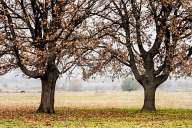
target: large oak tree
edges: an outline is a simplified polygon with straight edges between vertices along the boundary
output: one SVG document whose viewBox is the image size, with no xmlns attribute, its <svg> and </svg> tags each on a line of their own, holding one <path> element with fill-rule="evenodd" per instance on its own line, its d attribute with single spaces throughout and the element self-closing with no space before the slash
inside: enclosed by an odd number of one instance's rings
<svg viewBox="0 0 192 128">
<path fill-rule="evenodd" d="M 96 66 L 93 66 L 84 68 L 84 74 L 86 78 L 99 71 L 104 71 L 101 69 L 107 69 L 109 72 L 109 65 L 114 72 L 115 76 L 120 75 L 123 73 L 127 75 L 126 73 L 130 67 L 137 81 L 143 86 L 144 90 L 144 104 L 141 111 L 155 111 L 155 93 L 158 86 L 165 82 L 174 68 L 174 58 L 180 55 L 176 51 L 180 49 L 184 43 L 191 39 L 192 35 L 191 9 L 192 5 L 190 1 L 184 0 L 185 1 L 179 0 L 109 0 L 103 8 L 105 8 L 105 11 L 94 13 L 97 17 L 98 21 L 94 23 L 98 26 L 96 31 L 102 29 L 102 39 L 100 39 L 100 45 L 88 56 L 82 57 L 82 62 L 88 59 L 92 60 L 88 62 Z M 94 60 L 89 58 L 93 58 L 94 55 Z"/>
<path fill-rule="evenodd" d="M 50 113 L 54 113 L 54 97 L 56 81 L 60 75 L 66 72 L 75 66 L 76 62 L 79 58 L 79 56 L 83 55 L 88 50 L 80 48 L 87 42 L 86 46 L 87 45 L 91 45 L 92 41 L 90 40 L 86 31 L 87 30 L 86 21 L 90 16 L 90 12 L 96 8 L 97 4 L 96 5 L 97 0 L 0 0 L 0 74 L 2 75 L 13 69 L 19 68 L 24 74 L 30 78 L 40 79 L 42 84 L 41 102 L 39 107 L 37 111 L 40 112 Z"/>
</svg>

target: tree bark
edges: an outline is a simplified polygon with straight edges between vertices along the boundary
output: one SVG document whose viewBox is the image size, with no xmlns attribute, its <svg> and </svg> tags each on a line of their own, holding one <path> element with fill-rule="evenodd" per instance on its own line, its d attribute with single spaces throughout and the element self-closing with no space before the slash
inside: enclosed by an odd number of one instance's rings
<svg viewBox="0 0 192 128">
<path fill-rule="evenodd" d="M 55 113 L 54 106 L 54 100 L 55 90 L 56 82 L 58 78 L 58 74 L 53 73 L 55 72 L 51 72 L 49 73 L 45 76 L 46 77 L 41 78 L 42 88 L 41 96 L 41 100 L 39 108 L 38 107 L 37 112 L 42 113 L 47 113 L 52 114 L 50 113 Z"/>
<path fill-rule="evenodd" d="M 155 102 L 155 94 L 157 87 L 158 86 L 154 86 L 150 85 L 151 86 L 147 85 L 144 85 L 144 104 L 141 111 L 144 112 L 151 112 L 156 111 Z"/>
</svg>

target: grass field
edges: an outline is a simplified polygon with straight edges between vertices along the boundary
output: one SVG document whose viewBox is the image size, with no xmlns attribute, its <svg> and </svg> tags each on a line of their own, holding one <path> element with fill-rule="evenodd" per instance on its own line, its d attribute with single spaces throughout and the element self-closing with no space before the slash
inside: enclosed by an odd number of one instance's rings
<svg viewBox="0 0 192 128">
<path fill-rule="evenodd" d="M 139 110 L 143 103 L 143 94 L 140 90 L 135 92 L 56 92 L 56 104 L 55 102 L 56 109 L 56 114 L 51 115 L 43 114 L 36 114 L 35 110 L 39 103 L 40 97 L 40 93 L 0 93 L 0 128 L 50 128 L 54 127 L 69 128 L 133 128 L 159 128 L 157 127 L 173 128 L 177 127 L 179 128 L 183 127 L 192 128 L 192 92 L 168 92 L 158 91 L 156 97 L 157 101 L 157 105 L 158 111 L 154 113 L 140 113 Z"/>
</svg>

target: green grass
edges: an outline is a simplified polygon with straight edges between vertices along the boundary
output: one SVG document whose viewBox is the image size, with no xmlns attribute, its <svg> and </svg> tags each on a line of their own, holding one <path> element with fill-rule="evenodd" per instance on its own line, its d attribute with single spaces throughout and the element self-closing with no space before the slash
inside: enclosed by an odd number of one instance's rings
<svg viewBox="0 0 192 128">
<path fill-rule="evenodd" d="M 192 110 L 180 109 L 161 109 L 156 112 L 152 113 L 141 113 L 136 109 L 121 109 L 113 108 L 109 109 L 104 109 L 98 108 L 100 109 L 72 108 L 57 108 L 57 113 L 52 115 L 42 114 L 38 114 L 34 113 L 32 109 L 20 110 L 18 109 L 12 113 L 11 119 L 7 118 L 0 118 L 0 128 L 178 128 L 192 128 Z M 4 116 L 8 115 L 12 111 L 8 111 Z M 3 113 L 1 113 L 1 117 L 3 117 Z"/>
</svg>

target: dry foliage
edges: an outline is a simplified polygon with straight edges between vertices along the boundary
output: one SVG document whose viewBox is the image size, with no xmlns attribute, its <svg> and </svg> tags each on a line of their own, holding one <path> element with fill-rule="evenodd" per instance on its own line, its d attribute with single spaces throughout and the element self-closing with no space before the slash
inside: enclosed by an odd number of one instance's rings
<svg viewBox="0 0 192 128">
<path fill-rule="evenodd" d="M 88 44 L 92 46 L 94 41 L 90 39 L 88 30 L 87 19 L 91 16 L 90 12 L 99 6 L 96 4 L 96 0 L 67 0 L 65 1 L 61 0 L 57 1 L 51 0 L 44 0 L 46 1 L 39 0 L 35 1 L 31 0 L 1 0 L 0 3 L 0 70 L 0 74 L 4 74 L 11 70 L 19 67 L 23 72 L 26 75 L 33 78 L 39 78 L 45 75 L 51 67 L 59 71 L 59 74 L 65 73 L 67 71 L 71 68 L 75 66 L 76 62 L 80 56 L 88 50 L 81 48 Z M 54 66 L 49 66 L 52 64 Z"/>
<path fill-rule="evenodd" d="M 84 60 L 91 58 L 89 62 L 92 66 L 84 68 L 84 77 L 88 78 L 92 75 L 97 72 L 102 72 L 106 70 L 113 73 L 115 78 L 116 77 L 129 74 L 129 66 L 137 79 L 142 85 L 147 82 L 142 80 L 146 79 L 147 80 L 154 79 L 156 85 L 158 85 L 165 81 L 171 72 L 178 68 L 178 63 L 176 60 L 186 57 L 188 45 L 192 38 L 192 12 L 191 14 L 192 6 L 191 1 L 187 0 L 169 0 L 171 1 L 163 0 L 138 0 L 140 1 L 132 0 L 111 0 L 99 8 L 104 10 L 96 12 L 95 13 L 97 21 L 95 23 L 97 27 L 96 32 L 100 32 L 100 45 L 90 54 L 84 57 L 82 61 L 85 62 Z M 191 68 L 191 66 L 187 66 L 190 62 L 185 62 L 185 67 Z M 182 47 L 183 52 L 179 51 Z"/>
</svg>

